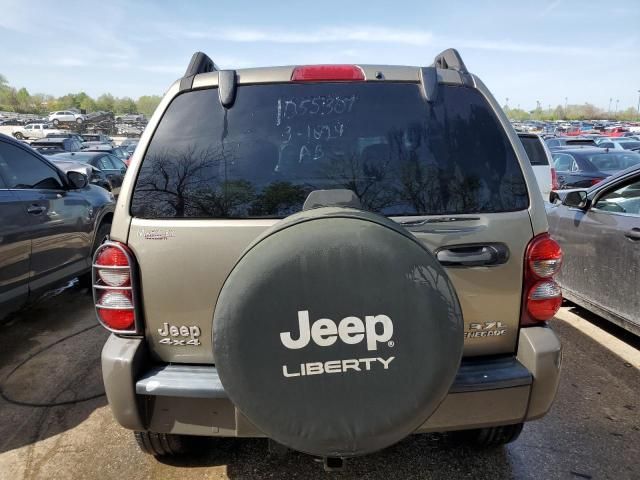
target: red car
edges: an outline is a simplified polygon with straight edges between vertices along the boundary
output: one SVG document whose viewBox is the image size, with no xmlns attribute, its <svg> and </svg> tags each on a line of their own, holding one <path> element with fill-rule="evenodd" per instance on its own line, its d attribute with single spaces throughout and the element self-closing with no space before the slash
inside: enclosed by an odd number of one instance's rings
<svg viewBox="0 0 640 480">
<path fill-rule="evenodd" d="M 620 127 L 616 127 L 609 130 L 605 130 L 606 135 L 610 137 L 621 137 L 628 131 L 626 128 Z"/>
</svg>

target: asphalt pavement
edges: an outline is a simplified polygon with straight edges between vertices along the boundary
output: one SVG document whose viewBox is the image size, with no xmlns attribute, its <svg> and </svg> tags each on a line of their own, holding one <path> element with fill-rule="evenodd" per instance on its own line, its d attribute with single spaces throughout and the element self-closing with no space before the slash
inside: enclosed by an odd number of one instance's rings
<svg viewBox="0 0 640 480">
<path fill-rule="evenodd" d="M 326 474 L 319 463 L 307 455 L 292 452 L 284 457 L 268 457 L 266 439 L 212 439 L 199 441 L 190 455 L 177 459 L 159 461 L 138 451 L 131 433 L 116 424 L 107 405 L 101 379 L 99 354 L 108 333 L 96 324 L 90 294 L 73 284 L 65 288 L 49 293 L 47 297 L 0 323 L 0 479 L 128 479 L 290 478 L 447 479 L 469 478 L 476 479 L 640 479 L 640 371 L 629 357 L 637 354 L 638 341 L 625 337 L 626 357 L 613 354 L 617 340 L 604 347 L 593 334 L 587 335 L 575 328 L 576 321 L 562 320 L 572 315 L 568 310 L 594 320 L 578 309 L 563 308 L 553 324 L 564 345 L 563 371 L 558 395 L 552 411 L 543 419 L 527 424 L 519 440 L 503 448 L 482 451 L 450 446 L 441 435 L 417 435 L 374 455 L 349 461 L 346 470 L 339 474 Z"/>
</svg>

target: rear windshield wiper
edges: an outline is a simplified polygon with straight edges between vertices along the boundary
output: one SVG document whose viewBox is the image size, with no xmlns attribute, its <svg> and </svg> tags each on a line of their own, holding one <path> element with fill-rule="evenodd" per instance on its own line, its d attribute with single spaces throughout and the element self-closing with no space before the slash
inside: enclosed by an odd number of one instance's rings
<svg viewBox="0 0 640 480">
<path fill-rule="evenodd" d="M 464 217 L 447 216 L 443 217 L 429 218 L 428 219 L 397 221 L 401 224 L 405 226 L 419 226 L 427 224 L 447 223 L 465 221 L 476 221 L 480 220 L 480 217 Z"/>
</svg>

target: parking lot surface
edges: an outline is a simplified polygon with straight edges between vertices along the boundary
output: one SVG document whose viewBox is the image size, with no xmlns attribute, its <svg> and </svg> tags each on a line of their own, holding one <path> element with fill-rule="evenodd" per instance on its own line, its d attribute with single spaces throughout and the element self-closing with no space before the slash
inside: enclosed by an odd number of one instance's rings
<svg viewBox="0 0 640 480">
<path fill-rule="evenodd" d="M 0 342 L 0 479 L 71 479 L 94 478 L 117 479 L 300 478 L 455 478 L 494 479 L 499 478 L 640 479 L 640 373 L 635 364 L 618 356 L 561 319 L 570 315 L 564 307 L 552 324 L 563 342 L 564 354 L 562 378 L 556 402 L 551 412 L 543 419 L 527 424 L 519 440 L 505 448 L 482 451 L 448 446 L 442 437 L 435 435 L 412 436 L 391 448 L 370 456 L 349 461 L 345 473 L 327 475 L 312 457 L 296 453 L 280 458 L 267 457 L 267 442 L 262 439 L 215 439 L 199 441 L 195 452 L 179 459 L 156 460 L 139 452 L 131 433 L 115 423 L 103 394 L 99 355 L 108 333 L 96 324 L 91 298 L 87 291 L 73 284 L 66 288 L 55 291 L 28 308 L 3 321 Z M 636 343 L 626 351 L 637 352 Z"/>
</svg>

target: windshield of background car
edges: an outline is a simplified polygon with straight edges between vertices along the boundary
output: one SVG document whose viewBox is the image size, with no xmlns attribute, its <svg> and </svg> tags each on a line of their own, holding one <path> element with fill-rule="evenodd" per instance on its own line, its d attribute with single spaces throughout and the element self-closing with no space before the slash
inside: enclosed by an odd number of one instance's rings
<svg viewBox="0 0 640 480">
<path fill-rule="evenodd" d="M 514 211 L 527 208 L 529 202 L 526 186 L 517 158 L 505 133 L 486 101 L 476 89 L 441 85 L 436 103 L 425 102 L 418 84 L 392 83 L 289 83 L 239 87 L 234 105 L 228 110 L 220 105 L 217 88 L 188 92 L 174 99 L 163 116 L 147 150 L 135 184 L 131 205 L 132 215 L 147 218 L 280 218 L 301 210 L 310 191 L 324 189 L 350 189 L 358 196 L 364 209 L 390 216 Z"/>
<path fill-rule="evenodd" d="M 527 137 L 525 136 L 520 138 L 532 166 L 543 166 L 548 165 L 548 161 L 546 153 L 544 149 L 540 140 L 536 137 Z"/>
</svg>

